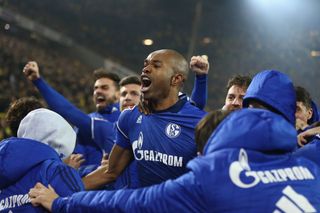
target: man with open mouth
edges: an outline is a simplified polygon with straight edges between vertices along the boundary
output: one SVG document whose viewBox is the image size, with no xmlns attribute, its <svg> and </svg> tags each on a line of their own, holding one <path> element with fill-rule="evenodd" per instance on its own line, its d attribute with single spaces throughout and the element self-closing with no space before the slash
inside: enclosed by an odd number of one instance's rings
<svg viewBox="0 0 320 213">
<path fill-rule="evenodd" d="M 97 118 L 112 122 L 116 122 L 120 114 L 118 99 L 119 99 L 119 83 L 120 79 L 117 74 L 108 72 L 103 69 L 98 69 L 94 71 L 94 77 L 95 79 L 93 95 L 93 101 L 96 107 L 96 112 L 91 113 L 88 115 L 78 109 L 52 88 L 48 85 L 40 75 L 38 64 L 34 61 L 30 61 L 26 65 L 23 70 L 28 79 L 32 81 L 48 104 L 50 108 L 65 118 L 70 123 L 77 127 L 78 131 L 77 136 L 77 144 L 75 152 L 83 154 L 85 161 L 80 168 L 80 175 L 83 176 L 95 169 L 99 165 L 103 155 L 103 150 L 106 152 L 110 152 L 113 145 L 113 141 L 111 137 L 103 143 L 99 144 L 95 143 L 92 137 L 92 120 Z"/>
<path fill-rule="evenodd" d="M 176 178 L 187 171 L 185 166 L 188 161 L 196 156 L 196 148 L 194 140 L 194 128 L 199 121 L 206 113 L 195 106 L 185 99 L 181 99 L 178 95 L 187 77 L 189 70 L 188 64 L 184 57 L 179 53 L 173 50 L 164 49 L 153 52 L 145 59 L 141 77 L 141 99 L 140 104 L 132 109 L 126 110 L 121 113 L 117 125 L 117 137 L 116 142 L 110 154 L 108 169 L 107 167 L 102 176 L 93 181 L 93 185 L 100 186 L 114 181 L 133 160 L 136 169 L 131 173 L 132 177 L 136 182 L 131 184 L 131 188 L 142 187 L 159 183 L 168 179 Z M 209 69 L 209 65 L 208 61 L 199 59 L 194 65 L 204 70 Z"/>
</svg>

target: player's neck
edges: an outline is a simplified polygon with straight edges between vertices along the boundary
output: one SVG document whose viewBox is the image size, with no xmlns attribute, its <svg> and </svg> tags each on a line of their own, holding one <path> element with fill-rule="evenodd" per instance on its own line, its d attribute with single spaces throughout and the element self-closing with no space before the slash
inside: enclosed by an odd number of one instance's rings
<svg viewBox="0 0 320 213">
<path fill-rule="evenodd" d="M 171 96 L 170 98 L 170 96 L 166 98 L 158 101 L 156 102 L 154 102 L 153 106 L 153 110 L 157 111 L 161 111 L 169 108 L 175 104 L 176 104 L 178 100 L 178 96 Z"/>
</svg>

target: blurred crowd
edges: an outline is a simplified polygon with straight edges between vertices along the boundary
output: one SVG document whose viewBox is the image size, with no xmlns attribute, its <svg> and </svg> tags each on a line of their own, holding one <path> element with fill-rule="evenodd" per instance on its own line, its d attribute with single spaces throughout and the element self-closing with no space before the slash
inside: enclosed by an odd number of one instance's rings
<svg viewBox="0 0 320 213">
<path fill-rule="evenodd" d="M 25 78 L 22 73 L 23 66 L 28 61 L 37 59 L 41 65 L 43 73 L 47 80 L 74 104 L 85 111 L 91 111 L 90 107 L 92 90 L 86 85 L 92 85 L 92 69 L 75 58 L 69 57 L 60 50 L 58 50 L 51 44 L 44 42 L 40 42 L 36 40 L 28 40 L 6 35 L 1 32 L 0 37 L 0 88 L 1 92 L 0 101 L 0 111 L 1 125 L 0 138 L 6 137 L 11 132 L 8 132 L 3 119 L 5 113 L 11 101 L 12 101 L 21 97 L 33 95 L 33 96 L 40 97 L 36 91 Z"/>
</svg>

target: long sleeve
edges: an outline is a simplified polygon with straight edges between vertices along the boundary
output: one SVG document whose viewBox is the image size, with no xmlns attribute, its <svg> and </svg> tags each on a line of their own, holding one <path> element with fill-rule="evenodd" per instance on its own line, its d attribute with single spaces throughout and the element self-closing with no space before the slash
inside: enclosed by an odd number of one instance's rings
<svg viewBox="0 0 320 213">
<path fill-rule="evenodd" d="M 205 106 L 207 101 L 208 92 L 207 85 L 207 81 L 208 75 L 196 75 L 194 85 L 191 96 L 191 100 L 195 103 L 198 108 L 203 109 L 204 109 Z"/>
<path fill-rule="evenodd" d="M 34 81 L 33 82 L 47 103 L 50 108 L 51 109 L 59 114 L 63 117 L 69 122 L 78 128 L 82 138 L 84 136 L 89 136 L 89 139 L 91 138 L 91 118 L 86 114 L 81 111 L 77 108 L 51 87 L 41 78 L 40 78 Z M 80 140 L 83 142 L 89 142 L 90 140 Z"/>
<path fill-rule="evenodd" d="M 65 198 L 57 198 L 54 202 L 52 208 L 53 212 L 131 212 L 206 212 L 205 200 L 201 195 L 201 187 L 197 182 L 193 173 L 190 172 L 175 180 L 169 180 L 161 184 L 136 190 L 101 191 L 82 192 L 73 194 L 72 196 Z"/>
<path fill-rule="evenodd" d="M 61 163 L 57 165 L 57 163 L 53 166 L 52 165 L 49 167 L 52 171 L 51 170 L 48 174 L 48 183 L 55 188 L 55 190 L 59 195 L 64 196 L 69 196 L 76 192 L 79 192 L 84 190 L 84 186 L 82 181 L 77 171 L 74 169 L 68 166 Z"/>
</svg>

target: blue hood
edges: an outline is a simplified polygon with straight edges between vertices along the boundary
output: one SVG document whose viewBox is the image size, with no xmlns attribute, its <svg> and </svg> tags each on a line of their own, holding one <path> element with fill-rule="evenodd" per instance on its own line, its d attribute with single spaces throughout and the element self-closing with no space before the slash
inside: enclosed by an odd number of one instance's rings
<svg viewBox="0 0 320 213">
<path fill-rule="evenodd" d="M 267 110 L 249 108 L 247 109 L 237 110 L 223 120 L 210 137 L 204 151 L 205 155 L 221 149 L 232 148 L 241 148 L 267 153 L 282 153 L 291 152 L 295 149 L 297 142 L 297 134 L 295 128 L 286 120 L 280 115 Z"/>
<path fill-rule="evenodd" d="M 7 187 L 14 183 L 26 174 L 31 169 L 35 166 L 44 161 L 50 159 L 55 159 L 61 161 L 56 151 L 47 145 L 43 144 L 40 142 L 28 139 L 18 138 L 10 138 L 0 142 L 0 190 Z"/>
<path fill-rule="evenodd" d="M 253 99 L 258 100 L 270 106 L 276 110 L 280 113 L 294 126 L 295 126 L 296 99 L 295 89 L 292 82 L 289 77 L 285 74 L 278 71 L 272 70 L 267 70 L 259 73 L 254 77 L 246 92 L 243 102 L 243 107 L 249 107 L 249 100 Z"/>
</svg>

